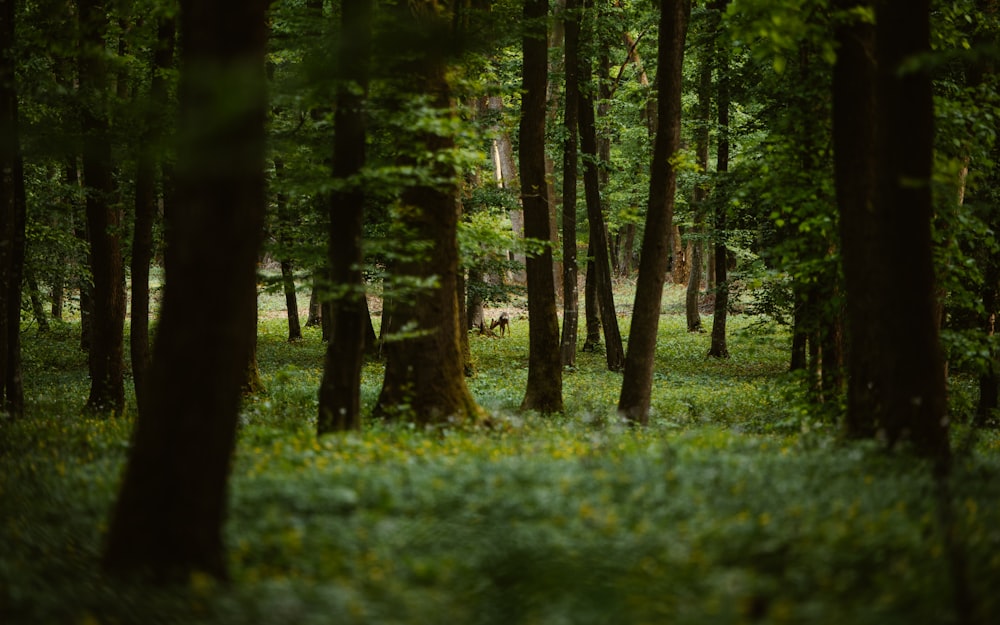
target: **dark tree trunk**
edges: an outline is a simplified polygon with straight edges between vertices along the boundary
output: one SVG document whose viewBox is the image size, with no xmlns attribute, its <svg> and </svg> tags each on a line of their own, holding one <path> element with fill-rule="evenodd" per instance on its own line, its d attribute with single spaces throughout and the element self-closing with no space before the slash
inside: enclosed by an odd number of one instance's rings
<svg viewBox="0 0 1000 625">
<path fill-rule="evenodd" d="M 566 20 L 565 31 L 565 83 L 563 169 L 562 203 L 563 267 L 563 321 L 560 354 L 562 366 L 575 367 L 579 319 L 578 271 L 576 230 L 577 226 L 577 133 L 579 121 L 579 70 L 580 17 L 577 0 L 566 0 L 564 15 Z"/>
<path fill-rule="evenodd" d="M 38 331 L 43 333 L 49 330 L 48 320 L 44 305 L 42 300 L 40 287 L 33 271 L 25 267 L 24 274 L 24 282 L 29 294 L 29 299 L 33 317 L 35 322 L 38 327 Z"/>
<path fill-rule="evenodd" d="M 149 336 L 149 318 L 150 308 L 149 277 L 153 251 L 153 226 L 157 210 L 156 202 L 155 181 L 158 158 L 155 150 L 164 129 L 162 113 L 154 113 L 147 117 L 148 126 L 140 147 L 135 184 L 135 209 L 131 269 L 131 312 L 130 347 L 133 378 L 137 401 L 142 401 L 150 359 Z M 158 21 L 156 48 L 154 54 L 149 98 L 151 110 L 164 104 L 168 94 L 163 72 L 173 66 L 176 28 L 175 19 L 162 17 Z"/>
<path fill-rule="evenodd" d="M 438 182 L 434 184 L 415 182 L 402 192 L 399 223 L 415 240 L 427 243 L 424 254 L 398 261 L 392 268 L 394 275 L 420 282 L 436 275 L 438 282 L 393 303 L 391 330 L 415 328 L 417 332 L 385 342 L 386 363 L 384 382 L 375 410 L 376 416 L 387 418 L 409 417 L 420 424 L 477 422 L 483 415 L 466 385 L 459 340 L 461 327 L 457 294 L 458 252 L 457 236 L 458 204 L 457 171 L 442 155 L 455 148 L 452 137 L 424 129 L 401 129 L 402 139 L 424 147 L 428 157 L 419 161 L 408 157 L 401 161 L 407 166 L 424 170 Z M 394 70 L 401 79 L 399 90 L 403 96 L 422 95 L 439 116 L 452 116 L 451 92 L 446 73 L 446 59 L 437 43 L 452 35 L 449 24 L 432 11 L 428 0 L 413 5 L 415 19 L 406 6 L 396 12 L 396 18 L 413 38 L 409 40 L 414 46 Z M 422 54 L 412 55 L 412 50 L 420 50 Z"/>
<path fill-rule="evenodd" d="M 586 335 L 585 343 L 583 347 L 583 352 L 593 352 L 601 343 L 601 322 L 597 291 L 594 261 L 588 260 L 586 265 L 585 284 L 585 313 Z"/>
<path fill-rule="evenodd" d="M 89 411 L 120 415 L 124 408 L 124 321 L 126 309 L 123 262 L 120 235 L 121 214 L 111 198 L 114 190 L 111 149 L 108 121 L 102 104 L 109 97 L 107 72 L 103 54 L 107 15 L 106 5 L 100 0 L 79 0 L 79 18 L 81 33 L 81 46 L 79 58 L 80 93 L 84 100 L 81 115 L 83 135 L 83 179 L 87 190 L 86 203 L 87 228 L 90 244 L 90 258 L 93 287 L 91 295 L 92 308 L 89 365 L 91 384 L 87 405 Z"/>
<path fill-rule="evenodd" d="M 319 284 L 321 280 L 321 271 L 314 271 L 313 274 L 308 307 L 308 315 L 305 327 L 314 327 L 321 324 L 321 311 L 322 309 Z"/>
<path fill-rule="evenodd" d="M 228 470 L 234 445 L 238 411 L 257 319 L 247 301 L 256 298 L 256 265 L 265 205 L 263 168 L 265 104 L 264 57 L 266 27 L 264 1 L 227 0 L 210 3 L 182 0 L 180 21 L 183 40 L 181 86 L 181 126 L 176 175 L 178 203 L 169 216 L 173 260 L 168 266 L 163 303 L 145 399 L 141 405 L 126 471 L 112 520 L 104 558 L 106 568 L 121 575 L 148 574 L 161 581 L 187 581 L 194 570 L 225 579 L 227 573 L 222 538 Z"/>
<path fill-rule="evenodd" d="M 694 238 L 691 242 L 693 253 L 685 301 L 688 332 L 702 332 L 700 311 L 701 289 L 705 250 L 704 224 L 707 200 L 710 193 L 708 179 L 709 149 L 711 114 L 712 58 L 706 49 L 700 62 L 699 79 L 697 90 L 697 125 L 695 133 L 695 153 L 696 163 L 703 177 L 694 187 L 692 208 L 695 214 L 695 221 L 692 231 Z"/>
<path fill-rule="evenodd" d="M 659 24 L 657 129 L 651 168 L 649 202 L 641 252 L 632 322 L 618 411 L 623 416 L 633 422 L 645 425 L 648 421 L 659 319 L 664 281 L 670 253 L 668 242 L 673 213 L 676 173 L 669 159 L 679 149 L 683 53 L 690 6 L 689 0 L 663 0 Z"/>
<path fill-rule="evenodd" d="M 703 260 L 703 251 L 704 243 L 702 239 L 701 217 L 697 216 L 698 223 L 689 230 L 693 239 L 689 242 L 690 256 L 690 263 L 685 301 L 687 328 L 689 332 L 702 332 L 700 310 L 699 312 L 700 291 L 704 261 Z"/>
<path fill-rule="evenodd" d="M 524 212 L 526 237 L 548 242 L 551 238 L 548 214 L 548 197 L 544 158 L 547 69 L 546 19 L 548 3 L 544 0 L 525 0 L 523 13 L 522 107 L 519 134 L 519 165 L 521 176 L 521 195 Z M 529 318 L 529 366 L 526 392 L 521 406 L 523 410 L 534 410 L 544 413 L 557 413 L 563 411 L 559 329 L 552 272 L 553 262 L 551 248 L 546 249 L 526 259 Z"/>
<path fill-rule="evenodd" d="M 594 262 L 594 275 L 601 320 L 604 331 L 607 366 L 610 371 L 620 371 L 624 365 L 624 351 L 615 308 L 607 232 L 603 217 L 600 193 L 600 184 L 597 164 L 598 150 L 592 89 L 583 87 L 580 91 L 579 120 L 581 151 L 584 156 L 584 186 L 589 226 L 590 246 L 589 252 Z M 589 60 L 583 59 L 580 66 L 580 76 L 590 79 L 592 72 Z"/>
<path fill-rule="evenodd" d="M 0 8 L 0 411 L 15 417 L 23 416 L 24 408 L 20 340 L 21 285 L 24 266 L 26 208 L 22 159 L 19 138 L 18 101 L 15 71 L 15 2 L 4 2 Z"/>
<path fill-rule="evenodd" d="M 294 270 L 292 261 L 288 259 L 283 259 L 280 263 L 283 291 L 285 299 L 288 329 L 288 342 L 300 341 L 303 337 L 302 334 L 298 308 L 298 304 L 294 274 Z"/>
<path fill-rule="evenodd" d="M 728 267 L 728 253 L 726 241 L 728 202 L 717 201 L 715 212 L 714 258 L 715 274 L 715 293 L 710 351 L 708 355 L 717 358 L 729 358 L 727 342 L 727 320 L 729 300 Z M 717 148 L 716 171 L 719 176 L 725 176 L 729 169 L 730 145 L 729 137 L 730 113 L 729 55 L 726 45 L 719 41 L 719 34 L 716 29 L 715 53 L 718 71 L 717 102 L 718 140 Z M 726 10 L 729 0 L 715 0 L 712 8 L 720 13 L 715 16 L 714 23 L 717 30 L 721 12 Z"/>
<path fill-rule="evenodd" d="M 329 204 L 328 260 L 332 271 L 334 288 L 345 289 L 334 302 L 333 335 L 327 346 L 324 373 L 319 392 L 318 434 L 361 428 L 360 381 L 364 357 L 365 323 L 367 316 L 362 268 L 364 260 L 362 244 L 365 194 L 363 188 L 356 184 L 349 188 L 340 189 L 332 193 Z M 337 93 L 333 158 L 333 177 L 344 183 L 360 172 L 365 163 L 366 123 L 363 107 L 367 92 L 371 38 L 372 4 L 370 0 L 343 4 L 341 20 L 342 29 L 338 53 L 339 71 L 343 82 Z"/>
<path fill-rule="evenodd" d="M 877 189 L 878 212 L 885 221 L 883 250 L 890 278 L 882 292 L 885 314 L 878 318 L 887 362 L 888 383 L 878 390 L 885 403 L 884 424 L 889 442 L 910 440 L 921 453 L 944 461 L 950 456 L 946 412 L 946 388 L 943 353 L 939 343 L 931 233 L 932 207 L 931 179 L 934 127 L 932 88 L 929 67 L 903 72 L 900 68 L 914 57 L 930 52 L 930 0 L 889 0 L 877 5 L 877 152 L 880 171 Z"/>
</svg>

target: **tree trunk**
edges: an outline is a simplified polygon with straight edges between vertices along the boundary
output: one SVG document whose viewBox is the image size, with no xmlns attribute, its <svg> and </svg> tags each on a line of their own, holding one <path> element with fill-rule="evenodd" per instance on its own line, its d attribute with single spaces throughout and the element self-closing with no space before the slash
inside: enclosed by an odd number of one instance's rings
<svg viewBox="0 0 1000 625">
<path fill-rule="evenodd" d="M 607 367 L 611 371 L 619 371 L 623 368 L 625 355 L 618 323 L 613 294 L 613 289 L 607 232 L 603 218 L 598 167 L 598 147 L 592 90 L 591 85 L 580 89 L 579 120 L 581 151 L 584 156 L 584 186 L 589 226 L 590 245 L 589 253 L 594 263 L 594 275 L 601 320 L 604 331 Z M 580 76 L 591 83 L 592 69 L 589 59 L 582 59 L 579 69 Z"/>
<path fill-rule="evenodd" d="M 23 416 L 24 408 L 20 340 L 21 283 L 24 266 L 26 211 L 23 166 L 19 137 L 18 100 L 15 71 L 15 2 L 4 2 L 0 8 L 0 410 L 15 418 Z"/>
<path fill-rule="evenodd" d="M 104 559 L 105 568 L 122 575 L 151 574 L 156 580 L 186 582 L 196 570 L 224 579 L 227 573 L 221 532 L 225 514 L 226 484 L 235 437 L 242 388 L 257 320 L 246 301 L 256 298 L 256 265 L 265 205 L 263 168 L 265 111 L 264 53 L 266 36 L 265 1 L 226 0 L 210 3 L 182 0 L 180 24 L 183 41 L 180 95 L 182 112 L 176 176 L 178 202 L 169 215 L 172 259 L 167 268 L 167 277 L 146 394 L 140 409 L 126 471 L 112 519 Z"/>
<path fill-rule="evenodd" d="M 347 187 L 334 190 L 329 201 L 328 258 L 338 296 L 334 303 L 333 335 L 327 346 L 324 373 L 319 392 L 318 434 L 334 431 L 356 430 L 361 428 L 360 385 L 364 356 L 366 306 L 364 280 L 362 272 L 364 257 L 362 246 L 365 194 L 360 184 L 350 182 L 364 167 L 366 156 L 366 120 L 363 110 L 367 94 L 371 38 L 372 0 L 345 3 L 342 8 L 338 61 L 341 81 L 337 94 L 333 159 L 333 177 Z"/>
<path fill-rule="evenodd" d="M 687 328 L 689 332 L 702 332 L 700 310 L 699 312 L 700 290 L 702 280 L 703 260 L 703 251 L 704 243 L 702 239 L 702 229 L 699 222 L 691 229 L 690 234 L 693 238 L 689 241 L 690 259 L 690 264 L 686 289 L 686 296 L 685 300 Z M 700 217 L 696 217 L 700 223 Z"/>
<path fill-rule="evenodd" d="M 321 271 L 314 271 L 313 274 L 308 307 L 308 315 L 305 327 L 314 327 L 321 324 L 321 310 L 322 310 L 319 284 L 321 280 Z"/>
<path fill-rule="evenodd" d="M 519 134 L 519 146 L 522 205 L 524 209 L 526 237 L 542 241 L 550 241 L 547 184 L 544 159 L 547 68 L 547 42 L 545 21 L 548 3 L 544 0 L 525 0 L 523 13 L 522 107 Z M 562 368 L 560 358 L 560 341 L 552 270 L 553 264 L 551 248 L 547 248 L 527 258 L 526 266 L 529 314 L 529 366 L 526 392 L 521 406 L 523 410 L 533 410 L 544 413 L 557 413 L 563 411 L 562 390 Z"/>
<path fill-rule="evenodd" d="M 560 354 L 562 366 L 575 367 L 579 319 L 577 240 L 576 234 L 578 145 L 577 136 L 579 120 L 579 70 L 580 18 L 577 0 L 566 0 L 564 12 L 565 24 L 565 82 L 563 168 L 562 202 L 563 260 L 563 321 Z"/>
<path fill-rule="evenodd" d="M 81 111 L 83 135 L 83 176 L 86 189 L 86 210 L 93 289 L 91 294 L 92 312 L 92 334 L 89 352 L 90 392 L 87 402 L 87 411 L 120 415 L 124 409 L 124 322 L 126 307 L 120 233 L 121 215 L 112 198 L 114 190 L 111 149 L 108 121 L 103 106 L 109 96 L 107 71 L 104 60 L 104 36 L 107 26 L 107 10 L 102 0 L 79 0 L 79 20 L 81 32 L 81 47 L 79 57 L 80 92 L 85 103 Z"/>
<path fill-rule="evenodd" d="M 294 268 L 291 260 L 285 259 L 280 262 L 280 268 L 282 279 L 282 284 L 285 300 L 288 330 L 288 341 L 293 342 L 302 340 L 302 334 L 299 314 L 295 280 L 294 279 Z"/>
<path fill-rule="evenodd" d="M 728 202 L 716 201 L 715 216 L 714 255 L 715 277 L 715 295 L 713 307 L 713 319 L 710 349 L 708 355 L 717 358 L 728 358 L 727 333 L 727 320 L 729 300 L 728 267 L 728 252 L 726 241 Z M 718 71 L 717 100 L 718 141 L 717 150 L 716 171 L 718 176 L 724 176 L 728 174 L 730 151 L 729 130 L 730 110 L 729 57 L 726 45 L 720 42 L 720 34 L 718 30 L 721 13 L 726 10 L 729 0 L 716 0 L 711 7 L 718 12 L 713 21 L 716 29 L 715 38 L 715 53 Z"/>
<path fill-rule="evenodd" d="M 455 147 L 453 137 L 424 129 L 399 129 L 402 139 L 423 146 L 427 156 L 420 160 L 410 157 L 403 159 L 404 165 L 422 170 L 438 182 L 432 185 L 416 182 L 403 190 L 398 221 L 413 240 L 427 243 L 425 252 L 397 262 L 392 269 L 394 275 L 417 282 L 426 282 L 435 275 L 438 282 L 395 302 L 392 307 L 394 337 L 385 343 L 386 363 L 383 387 L 376 405 L 376 416 L 388 418 L 408 417 L 422 425 L 453 422 L 464 423 L 479 421 L 484 415 L 466 386 L 459 340 L 461 327 L 457 294 L 458 253 L 457 234 L 458 214 L 458 173 L 445 155 Z M 445 60 L 435 42 L 452 35 L 449 24 L 435 13 L 429 0 L 414 3 L 419 29 L 411 32 L 412 26 L 404 25 L 408 36 L 419 33 L 395 69 L 401 83 L 399 89 L 404 96 L 421 95 L 439 116 L 451 117 L 453 113 Z M 400 21 L 413 20 L 404 7 L 395 13 Z M 398 336 L 397 329 L 406 329 L 406 334 Z"/>
<path fill-rule="evenodd" d="M 162 113 L 150 113 L 147 118 L 148 127 L 141 145 L 137 163 L 131 269 L 131 310 L 130 347 L 133 378 L 137 401 L 142 401 L 150 359 L 149 333 L 150 294 L 149 289 L 150 265 L 153 253 L 153 226 L 157 209 L 156 202 L 155 179 L 158 158 L 154 151 L 164 130 Z M 164 72 L 173 66 L 176 26 L 174 18 L 159 17 L 156 44 L 153 60 L 149 102 L 150 108 L 163 106 L 168 96 Z"/>
<path fill-rule="evenodd" d="M 931 234 L 932 207 L 931 178 L 934 128 L 931 76 L 925 63 L 918 70 L 900 71 L 914 56 L 930 52 L 930 0 L 887 0 L 877 6 L 877 153 L 881 170 L 877 189 L 878 211 L 886 226 L 883 235 L 885 260 L 891 279 L 883 287 L 884 315 L 878 318 L 887 362 L 888 383 L 880 389 L 885 403 L 884 424 L 889 442 L 910 440 L 921 453 L 944 461 L 950 456 L 946 412 L 946 387 L 936 314 L 936 297 Z"/>
<path fill-rule="evenodd" d="M 583 352 L 593 352 L 601 343 L 601 322 L 595 273 L 595 266 L 593 260 L 588 260 L 586 265 L 585 282 L 585 314 L 586 336 L 585 343 L 583 347 Z"/>
<path fill-rule="evenodd" d="M 705 206 L 710 192 L 707 180 L 709 159 L 709 125 L 711 121 L 711 100 L 712 72 L 711 57 L 707 51 L 703 51 L 699 72 L 699 80 L 697 90 L 698 103 L 697 108 L 698 121 L 695 133 L 695 151 L 696 163 L 703 179 L 695 184 L 692 204 L 695 222 L 691 230 L 693 237 L 690 244 L 692 248 L 691 267 L 686 294 L 686 310 L 687 328 L 689 332 L 701 332 L 700 300 L 705 248 L 704 230 Z"/>
<path fill-rule="evenodd" d="M 664 0 L 661 6 L 659 25 L 657 129 L 651 166 L 649 202 L 641 251 L 632 321 L 618 411 L 625 419 L 644 425 L 648 422 L 658 328 L 664 281 L 670 253 L 668 242 L 673 212 L 676 171 L 669 161 L 680 147 L 680 124 L 683 56 L 687 23 L 690 12 L 689 0 Z"/>
</svg>

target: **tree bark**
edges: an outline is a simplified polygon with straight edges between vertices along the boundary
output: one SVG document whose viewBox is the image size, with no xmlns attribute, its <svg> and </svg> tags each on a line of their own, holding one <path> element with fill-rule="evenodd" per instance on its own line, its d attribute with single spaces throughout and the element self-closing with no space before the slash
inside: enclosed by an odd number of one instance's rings
<svg viewBox="0 0 1000 625">
<path fill-rule="evenodd" d="M 580 15 L 577 0 L 566 0 L 563 15 L 565 19 L 565 81 L 563 167 L 562 196 L 563 278 L 563 321 L 560 353 L 562 366 L 575 367 L 579 320 L 579 301 L 577 247 L 577 190 L 579 102 L 580 95 L 579 76 Z"/>
<path fill-rule="evenodd" d="M 15 71 L 15 2 L 4 2 L 0 8 L 0 410 L 15 418 L 23 416 L 24 408 L 20 340 L 21 285 L 24 267 L 26 212 L 23 166 L 19 137 L 18 101 Z"/>
<path fill-rule="evenodd" d="M 551 239 L 544 157 L 547 68 L 546 19 L 548 3 L 544 0 L 526 0 L 523 9 L 523 25 L 522 107 L 519 134 L 519 165 L 521 173 L 521 195 L 525 218 L 525 236 L 546 243 Z M 559 331 L 552 271 L 553 264 L 551 248 L 547 248 L 527 258 L 526 265 L 529 315 L 529 366 L 526 392 L 521 406 L 523 410 L 533 410 L 544 413 L 557 413 L 563 410 Z"/>
<path fill-rule="evenodd" d="M 294 273 L 294 266 L 291 256 L 291 249 L 294 244 L 294 229 L 296 225 L 295 216 L 288 206 L 288 199 L 283 192 L 278 192 L 275 199 L 277 220 L 277 238 L 282 257 L 279 262 L 283 294 L 284 294 L 288 332 L 288 342 L 302 341 L 302 335 Z M 284 162 L 280 157 L 274 157 L 275 179 L 280 181 L 284 170 Z"/>
<path fill-rule="evenodd" d="M 180 94 L 181 112 L 176 178 L 178 202 L 169 215 L 173 261 L 168 265 L 162 311 L 159 321 L 145 399 L 140 409 L 120 495 L 112 516 L 103 565 L 120 575 L 150 574 L 158 581 L 186 581 L 195 570 L 225 579 L 227 573 L 221 531 L 225 513 L 227 475 L 234 446 L 238 412 L 257 319 L 247 301 L 256 298 L 256 264 L 264 218 L 264 125 L 266 109 L 264 57 L 266 35 L 265 0 L 222 0 L 210 3 L 182 0 L 180 18 L 183 42 Z"/>
<path fill-rule="evenodd" d="M 690 6 L 689 0 L 663 0 L 659 23 L 657 130 L 651 167 L 649 202 L 641 252 L 633 313 L 618 412 L 632 422 L 644 425 L 648 423 L 656 345 L 663 288 L 669 255 L 668 238 L 672 220 L 676 179 L 676 172 L 669 159 L 679 150 L 683 53 Z"/>
<path fill-rule="evenodd" d="M 717 201 L 715 211 L 714 262 L 715 270 L 715 295 L 713 307 L 713 319 L 710 349 L 708 355 L 717 358 L 728 358 L 727 333 L 727 320 L 729 300 L 728 267 L 728 252 L 726 241 L 728 202 Z M 718 140 L 717 147 L 716 170 L 718 176 L 726 176 L 729 169 L 730 147 L 729 135 L 731 99 L 729 77 L 729 57 L 726 45 L 721 43 L 718 30 L 721 13 L 725 11 L 730 0 L 716 0 L 711 8 L 719 12 L 714 16 L 715 36 L 715 53 L 718 72 L 717 99 Z"/>
<path fill-rule="evenodd" d="M 625 356 L 614 301 L 608 238 L 602 210 L 598 164 L 598 147 L 592 85 L 580 88 L 579 109 L 579 123 L 581 151 L 584 156 L 584 186 L 590 237 L 589 253 L 594 263 L 594 276 L 601 321 L 604 331 L 606 360 L 609 371 L 619 371 L 623 368 Z M 579 72 L 581 77 L 592 83 L 592 67 L 589 59 L 583 58 L 580 63 Z"/>
<path fill-rule="evenodd" d="M 164 129 L 164 115 L 158 112 L 149 114 L 146 120 L 147 126 L 141 145 L 137 163 L 131 268 L 131 305 L 130 350 L 134 385 L 137 401 L 142 402 L 150 359 L 149 332 L 150 296 L 149 289 L 150 265 L 153 253 L 153 226 L 157 210 L 156 201 L 155 180 L 158 158 L 155 152 Z M 152 61 L 152 73 L 149 97 L 150 110 L 163 106 L 168 95 L 164 72 L 173 66 L 176 29 L 174 18 L 160 17 L 158 21 L 156 45 Z"/>
<path fill-rule="evenodd" d="M 124 409 L 124 323 L 126 307 L 120 232 L 121 213 L 112 200 L 114 188 L 109 124 L 104 110 L 109 94 L 108 76 L 103 54 L 107 15 L 106 5 L 100 0 L 79 0 L 79 16 L 81 43 L 79 58 L 80 93 L 85 102 L 80 113 L 83 135 L 83 176 L 86 189 L 86 212 L 93 286 L 91 294 L 92 311 L 91 324 L 92 335 L 89 352 L 90 392 L 86 406 L 89 412 L 120 415 Z"/>
<path fill-rule="evenodd" d="M 345 3 L 342 8 L 338 61 L 341 82 L 337 94 L 332 174 L 344 187 L 333 192 L 329 201 L 328 259 L 338 296 L 334 301 L 333 334 L 327 346 L 324 373 L 319 392 L 318 434 L 334 431 L 356 430 L 361 428 L 360 385 L 364 355 L 366 307 L 363 271 L 364 256 L 362 247 L 365 193 L 358 181 L 350 178 L 357 176 L 365 165 L 366 123 L 363 107 L 367 95 L 371 38 L 372 0 Z"/>
<path fill-rule="evenodd" d="M 585 314 L 586 336 L 583 352 L 593 352 L 601 343 L 601 322 L 595 274 L 595 265 L 593 260 L 588 260 L 586 265 L 585 284 Z"/>
<path fill-rule="evenodd" d="M 402 158 L 404 165 L 425 170 L 436 183 L 416 181 L 402 191 L 398 222 L 414 240 L 426 243 L 426 251 L 399 261 L 392 267 L 394 275 L 418 283 L 436 277 L 436 282 L 394 302 L 390 329 L 395 336 L 385 342 L 386 365 L 383 386 L 375 410 L 376 416 L 386 418 L 410 418 L 422 425 L 453 422 L 464 423 L 479 421 L 484 415 L 466 386 L 459 340 L 461 327 L 457 294 L 458 253 L 457 234 L 458 214 L 458 173 L 446 154 L 455 147 L 453 137 L 424 129 L 401 129 L 403 140 L 422 147 L 427 156 Z M 410 4 L 417 18 L 406 16 L 407 6 L 396 11 L 397 17 L 408 31 L 414 47 L 405 51 L 395 70 L 403 95 L 422 95 L 438 116 L 453 116 L 451 92 L 442 42 L 452 35 L 450 24 L 438 15 L 429 0 Z"/>
</svg>

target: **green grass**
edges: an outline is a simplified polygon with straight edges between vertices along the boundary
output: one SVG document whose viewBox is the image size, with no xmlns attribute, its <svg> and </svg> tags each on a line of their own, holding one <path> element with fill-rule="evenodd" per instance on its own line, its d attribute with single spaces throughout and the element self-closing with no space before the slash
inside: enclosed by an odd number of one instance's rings
<svg viewBox="0 0 1000 625">
<path fill-rule="evenodd" d="M 230 513 L 226 531 L 232 583 L 224 586 L 198 575 L 181 587 L 158 589 L 102 577 L 96 566 L 126 451 L 131 420 L 80 417 L 88 386 L 73 324 L 25 341 L 25 377 L 29 417 L 0 428 L 0 624 L 182 623 L 484 623 L 953 623 L 953 563 L 960 554 L 981 623 L 1000 618 L 1000 472 L 1000 437 L 982 433 L 975 452 L 959 461 L 949 500 L 956 541 L 946 542 L 930 468 L 904 454 L 889 454 L 872 444 L 842 445 L 827 418 L 802 400 L 794 380 L 785 375 L 788 340 L 783 331 L 746 316 L 731 318 L 730 360 L 706 359 L 709 334 L 687 334 L 682 316 L 662 317 L 651 426 L 640 431 L 624 427 L 613 417 L 621 375 L 605 371 L 603 353 L 581 354 L 576 368 L 565 375 L 566 414 L 555 417 L 518 414 L 527 367 L 527 321 L 514 321 L 512 338 L 471 338 L 478 376 L 468 382 L 478 400 L 495 416 L 493 429 L 422 430 L 369 422 L 362 432 L 317 439 L 313 432 L 323 349 L 317 330 L 307 329 L 304 342 L 287 344 L 283 319 L 268 319 L 260 327 L 259 361 L 267 391 L 245 404 L 232 471 Z M 375 401 L 381 380 L 380 366 L 369 364 L 361 392 L 367 407 Z"/>
</svg>

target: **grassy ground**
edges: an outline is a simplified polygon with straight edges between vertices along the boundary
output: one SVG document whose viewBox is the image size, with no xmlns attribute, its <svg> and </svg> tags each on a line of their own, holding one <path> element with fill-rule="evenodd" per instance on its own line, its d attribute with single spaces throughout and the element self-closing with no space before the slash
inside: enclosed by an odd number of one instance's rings
<svg viewBox="0 0 1000 625">
<path fill-rule="evenodd" d="M 805 402 L 785 373 L 788 340 L 781 330 L 742 315 L 731 319 L 730 360 L 707 360 L 708 334 L 688 335 L 680 314 L 662 317 L 651 427 L 638 431 L 622 428 L 613 417 L 621 376 L 603 370 L 603 353 L 584 354 L 565 380 L 566 415 L 548 418 L 518 414 L 527 366 L 527 321 L 515 319 L 509 339 L 471 338 L 478 374 L 468 382 L 479 401 L 497 417 L 492 430 L 449 429 L 431 432 L 370 422 L 363 432 L 317 439 L 313 433 L 323 346 L 313 329 L 301 343 L 287 344 L 283 319 L 269 313 L 277 304 L 263 300 L 259 359 L 267 392 L 246 402 L 232 475 L 231 510 L 226 532 L 233 582 L 224 586 L 197 575 L 182 587 L 156 590 L 99 576 L 97 562 L 127 445 L 131 418 L 95 420 L 78 416 L 87 391 L 85 358 L 76 347 L 75 325 L 60 326 L 46 337 L 25 336 L 25 368 L 30 417 L 0 428 L 0 624 L 201 623 L 574 623 L 956 623 L 955 587 L 966 590 L 979 623 L 998 622 L 1000 611 L 1000 438 L 981 433 L 975 452 L 961 459 L 946 497 L 931 479 L 928 467 L 904 454 L 888 454 L 872 445 L 840 445 L 823 413 Z M 379 366 L 367 367 L 362 392 L 367 406 L 375 400 L 380 382 Z"/>
</svg>

